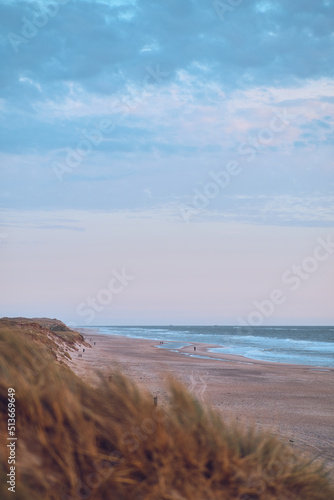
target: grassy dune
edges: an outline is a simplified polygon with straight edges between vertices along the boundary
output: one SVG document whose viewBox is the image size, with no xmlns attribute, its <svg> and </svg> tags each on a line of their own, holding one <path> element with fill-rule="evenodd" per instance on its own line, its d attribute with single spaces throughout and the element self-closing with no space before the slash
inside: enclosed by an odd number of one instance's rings
<svg viewBox="0 0 334 500">
<path fill-rule="evenodd" d="M 45 348 L 46 354 L 61 363 L 71 358 L 71 352 L 79 350 L 77 345 L 91 346 L 84 341 L 83 335 L 68 328 L 65 324 L 58 320 L 45 318 L 35 318 L 31 319 L 23 318 L 0 318 L 0 330 L 3 334 L 7 333 L 11 334 L 15 333 L 23 340 L 29 339 L 37 346 Z"/>
<path fill-rule="evenodd" d="M 60 350 L 83 340 L 78 334 L 65 331 L 66 339 L 59 342 L 53 336 L 52 330 L 33 321 L 23 327 L 8 319 L 0 321 L 0 433 L 1 437 L 0 498 L 22 500 L 199 500 L 275 500 L 327 500 L 334 499 L 334 490 L 321 466 L 296 455 L 292 449 L 274 436 L 225 423 L 215 411 L 203 408 L 187 391 L 174 381 L 170 380 L 170 403 L 167 407 L 154 406 L 152 396 L 139 391 L 134 382 L 117 372 L 107 381 L 101 377 L 97 386 L 91 386 L 81 381 L 64 363 L 64 353 Z M 7 401 L 8 387 L 14 388 L 17 400 L 17 470 L 15 495 L 7 490 Z"/>
</svg>

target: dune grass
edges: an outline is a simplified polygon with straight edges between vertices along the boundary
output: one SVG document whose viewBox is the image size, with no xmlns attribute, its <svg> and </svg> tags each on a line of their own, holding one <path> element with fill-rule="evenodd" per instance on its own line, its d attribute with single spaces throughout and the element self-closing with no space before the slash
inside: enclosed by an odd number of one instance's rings
<svg viewBox="0 0 334 500">
<path fill-rule="evenodd" d="M 58 364 L 50 353 L 49 346 L 38 345 L 30 338 L 8 327 L 0 329 L 0 430 L 1 436 L 0 499 L 33 500 L 218 500 L 327 500 L 334 499 L 334 490 L 323 468 L 299 456 L 288 446 L 273 435 L 226 423 L 214 410 L 205 408 L 175 381 L 170 380 L 170 403 L 167 407 L 154 406 L 152 395 L 141 392 L 134 382 L 117 372 L 107 381 L 101 376 L 98 384 L 93 387 L 82 381 L 67 368 Z M 6 477 L 8 471 L 6 446 L 7 428 L 7 387 L 15 388 L 17 403 L 17 474 L 15 495 L 7 490 Z"/>
</svg>

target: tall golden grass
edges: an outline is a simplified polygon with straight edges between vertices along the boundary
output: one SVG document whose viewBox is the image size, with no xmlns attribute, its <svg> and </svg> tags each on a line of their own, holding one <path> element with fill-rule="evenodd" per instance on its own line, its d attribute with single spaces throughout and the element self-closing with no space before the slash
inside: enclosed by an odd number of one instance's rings
<svg viewBox="0 0 334 500">
<path fill-rule="evenodd" d="M 0 498 L 22 500 L 212 500 L 220 499 L 229 500 L 327 500 L 334 499 L 334 490 L 323 468 L 299 456 L 288 446 L 272 435 L 227 423 L 213 409 L 206 409 L 175 381 L 170 380 L 170 403 L 167 407 L 154 406 L 152 396 L 141 392 L 133 381 L 116 372 L 109 382 L 101 376 L 98 385 L 93 387 L 82 381 L 65 366 L 60 366 L 48 352 L 47 346 L 40 345 L 8 325 L 0 329 L 0 427 L 1 435 Z M 6 444 L 7 432 L 7 387 L 15 388 L 17 401 L 17 473 L 15 494 L 8 491 L 7 476 L 8 470 Z"/>
</svg>

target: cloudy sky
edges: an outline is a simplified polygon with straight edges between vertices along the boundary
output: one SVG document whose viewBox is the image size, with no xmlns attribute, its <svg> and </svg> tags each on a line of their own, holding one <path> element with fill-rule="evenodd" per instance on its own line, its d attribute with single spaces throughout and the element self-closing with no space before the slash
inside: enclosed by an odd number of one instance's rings
<svg viewBox="0 0 334 500">
<path fill-rule="evenodd" d="M 2 211 L 0 234 L 2 315 L 52 316 L 74 324 L 333 324 L 334 238 L 333 188 L 334 184 L 334 0 L 149 0 L 2 0 L 0 5 L 1 49 L 0 101 L 1 121 L 0 154 L 1 175 L 0 200 Z"/>
</svg>

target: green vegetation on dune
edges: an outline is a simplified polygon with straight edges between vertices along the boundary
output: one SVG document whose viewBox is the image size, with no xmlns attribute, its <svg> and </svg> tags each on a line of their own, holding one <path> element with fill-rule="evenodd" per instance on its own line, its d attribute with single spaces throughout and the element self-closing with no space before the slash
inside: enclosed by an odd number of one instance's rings
<svg viewBox="0 0 334 500">
<path fill-rule="evenodd" d="M 1 437 L 0 498 L 4 500 L 12 499 L 13 495 L 6 487 L 8 468 L 6 453 L 8 387 L 14 387 L 17 401 L 17 470 L 15 499 L 20 500 L 216 500 L 328 500 L 334 497 L 334 490 L 323 468 L 299 456 L 288 446 L 272 435 L 226 423 L 214 410 L 205 408 L 175 381 L 170 380 L 170 403 L 167 407 L 154 406 L 151 395 L 141 392 L 134 382 L 119 373 L 114 373 L 109 382 L 101 376 L 99 383 L 94 387 L 82 381 L 66 367 L 56 362 L 51 350 L 60 347 L 51 338 L 42 343 L 41 336 L 50 330 L 39 331 L 38 341 L 27 331 L 8 322 L 0 327 L 0 433 Z"/>
</svg>

